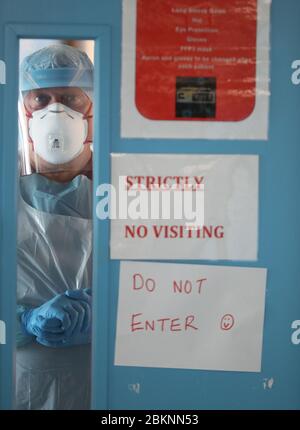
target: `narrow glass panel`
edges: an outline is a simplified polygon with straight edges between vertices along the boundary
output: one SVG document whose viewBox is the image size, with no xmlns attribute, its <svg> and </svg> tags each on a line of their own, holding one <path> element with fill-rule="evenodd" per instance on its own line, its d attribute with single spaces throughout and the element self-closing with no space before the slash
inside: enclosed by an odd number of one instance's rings
<svg viewBox="0 0 300 430">
<path fill-rule="evenodd" d="M 92 288 L 92 164 L 93 120 L 93 92 L 94 72 L 93 59 L 94 41 L 22 39 L 20 44 L 19 93 L 18 109 L 19 113 L 19 185 L 18 208 L 18 263 L 17 296 L 16 405 L 16 409 L 49 410 L 90 409 L 91 345 L 92 317 L 91 312 Z"/>
</svg>

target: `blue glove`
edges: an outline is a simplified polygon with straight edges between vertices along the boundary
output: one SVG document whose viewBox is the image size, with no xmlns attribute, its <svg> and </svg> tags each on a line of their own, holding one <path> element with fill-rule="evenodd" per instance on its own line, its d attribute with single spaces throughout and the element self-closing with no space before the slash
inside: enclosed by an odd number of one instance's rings
<svg viewBox="0 0 300 430">
<path fill-rule="evenodd" d="M 77 290 L 72 292 L 68 292 L 58 295 L 38 308 L 26 310 L 21 316 L 20 320 L 24 331 L 28 334 L 36 336 L 39 343 L 46 344 L 50 342 L 59 343 L 63 342 L 71 336 L 75 329 L 84 332 L 88 331 L 91 326 L 91 295 L 89 290 Z"/>
<path fill-rule="evenodd" d="M 89 288 L 84 288 L 86 289 L 68 290 L 64 293 L 68 297 L 78 300 L 82 300 L 87 302 L 91 304 L 91 302 L 92 290 Z"/>
<path fill-rule="evenodd" d="M 63 294 L 68 298 L 86 302 L 90 305 L 87 309 L 85 325 L 90 327 L 91 321 L 91 314 L 90 310 L 91 304 L 91 298 L 92 290 L 87 288 L 85 289 L 72 290 L 68 290 Z M 48 331 L 52 333 L 62 333 L 61 326 L 61 321 L 55 318 L 56 319 L 46 319 L 39 325 L 42 330 Z"/>
<path fill-rule="evenodd" d="M 52 322 L 50 323 L 47 334 L 44 332 L 37 336 L 37 342 L 45 346 L 58 348 L 59 347 L 67 347 L 77 345 L 87 344 L 91 342 L 92 316 L 92 304 L 91 289 L 83 289 L 81 290 L 69 290 L 65 292 L 65 296 L 71 301 L 72 305 L 78 312 L 78 317 L 70 327 L 58 333 L 53 330 L 50 326 Z"/>
</svg>

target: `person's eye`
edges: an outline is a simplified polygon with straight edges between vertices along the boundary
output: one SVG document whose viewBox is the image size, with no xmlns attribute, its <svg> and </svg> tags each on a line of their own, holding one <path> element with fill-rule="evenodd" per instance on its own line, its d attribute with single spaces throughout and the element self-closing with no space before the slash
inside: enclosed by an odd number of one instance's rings
<svg viewBox="0 0 300 430">
<path fill-rule="evenodd" d="M 66 95 L 65 97 L 64 95 L 62 102 L 67 106 L 75 108 L 79 108 L 84 104 L 84 100 L 82 96 L 76 95 Z"/>
<path fill-rule="evenodd" d="M 69 96 L 65 96 L 64 99 L 65 103 L 70 104 L 75 104 L 80 102 L 80 97 L 79 97 L 75 95 L 67 95 Z"/>
<path fill-rule="evenodd" d="M 42 95 L 36 95 L 34 99 L 34 101 L 35 105 L 40 106 L 45 106 L 49 103 L 50 99 L 50 97 L 49 96 L 45 94 L 40 94 Z"/>
</svg>

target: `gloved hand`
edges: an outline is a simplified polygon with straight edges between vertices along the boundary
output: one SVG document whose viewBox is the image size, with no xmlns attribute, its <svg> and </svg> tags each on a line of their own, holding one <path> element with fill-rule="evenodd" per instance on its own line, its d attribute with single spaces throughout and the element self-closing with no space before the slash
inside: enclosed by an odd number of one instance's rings
<svg viewBox="0 0 300 430">
<path fill-rule="evenodd" d="M 23 328 L 27 333 L 37 337 L 37 342 L 47 346 L 70 346 L 73 344 L 87 343 L 90 338 L 91 328 L 91 289 L 68 291 L 63 294 L 58 295 L 38 308 L 25 311 L 20 318 Z"/>
<path fill-rule="evenodd" d="M 65 291 L 64 295 L 68 298 L 86 302 L 91 306 L 91 298 L 92 290 L 88 288 L 84 289 L 70 290 Z M 56 319 L 45 319 L 40 325 L 40 329 L 54 333 L 61 333 L 61 321 L 55 318 Z M 86 324 L 88 327 L 91 323 L 91 315 L 90 308 L 88 308 L 86 318 Z"/>
<path fill-rule="evenodd" d="M 48 333 L 45 335 L 37 337 L 37 342 L 45 346 L 58 348 L 59 347 L 68 347 L 78 345 L 87 344 L 91 342 L 91 335 L 92 325 L 91 310 L 92 304 L 91 289 L 83 289 L 79 290 L 67 290 L 64 295 L 74 302 L 72 303 L 76 308 L 76 303 L 84 307 L 84 312 L 80 312 L 75 324 L 70 327 L 62 333 L 58 335 L 53 333 L 53 334 Z"/>
<path fill-rule="evenodd" d="M 87 302 L 91 304 L 92 290 L 89 288 L 84 288 L 86 289 L 67 290 L 64 294 L 68 297 L 78 300 L 82 300 Z"/>
</svg>

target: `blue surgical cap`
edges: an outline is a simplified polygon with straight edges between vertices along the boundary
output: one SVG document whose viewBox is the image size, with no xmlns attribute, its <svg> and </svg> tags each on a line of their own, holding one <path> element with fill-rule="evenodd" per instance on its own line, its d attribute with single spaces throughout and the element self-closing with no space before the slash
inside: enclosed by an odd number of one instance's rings
<svg viewBox="0 0 300 430">
<path fill-rule="evenodd" d="M 36 51 L 23 59 L 20 68 L 20 91 L 26 91 L 40 88 L 63 87 L 80 87 L 90 95 L 93 88 L 93 65 L 87 54 L 74 47 L 62 44 L 54 44 Z"/>
</svg>

